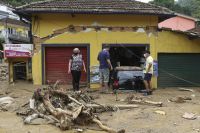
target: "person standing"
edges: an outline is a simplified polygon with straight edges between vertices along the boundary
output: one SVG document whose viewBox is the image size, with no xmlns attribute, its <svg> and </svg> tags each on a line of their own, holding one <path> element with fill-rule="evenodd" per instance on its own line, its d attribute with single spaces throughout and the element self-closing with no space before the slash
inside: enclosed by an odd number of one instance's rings
<svg viewBox="0 0 200 133">
<path fill-rule="evenodd" d="M 109 50 L 109 46 L 107 46 L 100 52 L 99 52 L 98 56 L 97 60 L 98 59 L 100 65 L 99 68 L 100 82 L 102 90 L 103 91 L 108 91 L 109 87 L 108 86 L 110 69 L 112 72 L 113 68 L 111 64 Z"/>
<path fill-rule="evenodd" d="M 147 95 L 151 95 L 152 93 L 152 87 L 151 80 L 153 73 L 153 59 L 150 54 L 150 51 L 145 51 L 144 56 L 146 60 L 145 62 L 144 69 L 144 84 L 146 89 L 146 93 Z"/>
<path fill-rule="evenodd" d="M 86 72 L 86 69 L 85 64 L 83 60 L 81 53 L 80 55 L 80 50 L 78 48 L 74 48 L 73 51 L 73 53 L 69 61 L 68 71 L 69 75 L 71 72 L 72 76 L 72 80 L 73 88 L 74 91 L 78 91 L 80 88 L 79 89 L 79 84 L 81 77 L 81 72 L 83 68 L 84 72 Z"/>
</svg>

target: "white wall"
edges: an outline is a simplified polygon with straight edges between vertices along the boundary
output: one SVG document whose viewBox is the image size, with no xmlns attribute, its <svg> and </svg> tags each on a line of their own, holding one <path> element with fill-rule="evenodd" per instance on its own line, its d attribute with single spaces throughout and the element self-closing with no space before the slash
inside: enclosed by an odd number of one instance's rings
<svg viewBox="0 0 200 133">
<path fill-rule="evenodd" d="M 0 10 L 2 14 L 0 14 L 1 19 L 2 18 L 7 17 L 14 19 L 19 19 L 19 17 L 11 11 L 13 10 L 13 9 L 6 6 L 2 4 L 0 4 Z"/>
</svg>

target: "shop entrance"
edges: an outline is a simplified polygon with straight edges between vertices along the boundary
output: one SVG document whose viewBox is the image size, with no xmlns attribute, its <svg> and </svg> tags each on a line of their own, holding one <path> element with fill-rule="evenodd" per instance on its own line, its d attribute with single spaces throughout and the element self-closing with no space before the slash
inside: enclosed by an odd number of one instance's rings
<svg viewBox="0 0 200 133">
<path fill-rule="evenodd" d="M 111 43 L 110 48 L 110 52 L 109 50 L 112 65 L 115 67 L 117 66 L 117 63 L 120 63 L 120 66 L 135 66 L 142 67 L 142 66 L 144 62 L 143 52 L 148 49 L 148 45 L 135 45 L 129 44 L 125 45 L 119 44 L 112 45 Z"/>
<path fill-rule="evenodd" d="M 27 77 L 26 62 L 14 62 L 13 65 L 13 75 L 14 81 L 19 80 L 26 80 L 27 78 Z"/>
<path fill-rule="evenodd" d="M 143 55 L 144 51 L 149 49 L 148 46 L 150 45 L 139 45 L 129 44 L 125 45 L 121 44 L 111 44 L 109 53 L 110 53 L 110 59 L 113 67 L 115 68 L 120 65 L 120 67 L 137 67 L 141 69 L 139 70 L 119 70 L 111 72 L 109 85 L 110 84 L 111 86 L 113 82 L 114 81 L 118 80 L 119 85 L 119 89 L 124 90 L 140 90 L 144 89 L 143 78 L 144 75 L 142 70 L 144 62 L 145 61 Z"/>
</svg>

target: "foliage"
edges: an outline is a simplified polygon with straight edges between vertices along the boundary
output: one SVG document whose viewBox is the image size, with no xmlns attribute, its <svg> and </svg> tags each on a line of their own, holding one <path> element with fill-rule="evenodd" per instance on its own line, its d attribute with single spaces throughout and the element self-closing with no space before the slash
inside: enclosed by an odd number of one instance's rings
<svg viewBox="0 0 200 133">
<path fill-rule="evenodd" d="M 191 13 L 190 9 L 186 8 L 187 7 L 182 6 L 178 3 L 177 3 L 173 0 L 155 0 L 151 2 L 150 3 L 160 6 L 166 7 L 176 12 L 181 13 L 188 15 L 191 15 Z"/>
<path fill-rule="evenodd" d="M 198 18 L 200 18 L 200 1 L 198 0 L 178 0 L 178 2 L 175 2 L 175 0 L 153 0 L 155 1 L 151 1 L 150 3 L 160 6 L 166 7 L 178 13 L 180 13 L 184 14 Z"/>
<path fill-rule="evenodd" d="M 200 18 L 200 1 L 198 0 L 179 0 L 178 3 L 180 6 L 186 8 L 190 10 L 192 16 L 195 17 Z"/>
<path fill-rule="evenodd" d="M 39 1 L 43 1 L 41 0 L 1 0 L 3 3 L 14 6 L 14 7 L 19 6 L 33 2 Z"/>
<path fill-rule="evenodd" d="M 3 50 L 3 43 L 5 42 L 4 38 L 0 37 L 0 50 Z"/>
</svg>

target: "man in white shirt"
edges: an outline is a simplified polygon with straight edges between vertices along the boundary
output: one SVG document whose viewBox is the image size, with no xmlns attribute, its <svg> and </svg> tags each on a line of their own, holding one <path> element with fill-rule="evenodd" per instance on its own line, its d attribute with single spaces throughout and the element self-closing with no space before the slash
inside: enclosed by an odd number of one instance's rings
<svg viewBox="0 0 200 133">
<path fill-rule="evenodd" d="M 152 89 L 151 80 L 153 73 L 153 59 L 150 55 L 150 51 L 145 51 L 144 56 L 146 60 L 144 67 L 144 82 L 147 93 L 147 95 L 151 95 L 152 93 Z"/>
</svg>

